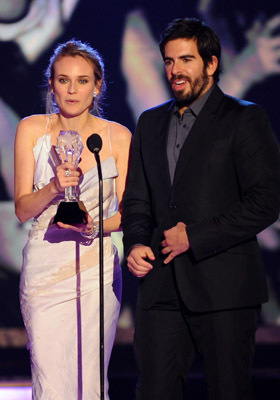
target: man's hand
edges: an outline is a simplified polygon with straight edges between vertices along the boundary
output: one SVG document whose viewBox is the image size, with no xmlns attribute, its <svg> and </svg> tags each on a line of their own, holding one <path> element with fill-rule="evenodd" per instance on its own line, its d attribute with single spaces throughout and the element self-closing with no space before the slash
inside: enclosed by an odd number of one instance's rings
<svg viewBox="0 0 280 400">
<path fill-rule="evenodd" d="M 127 259 L 127 265 L 130 272 L 138 278 L 143 277 L 149 273 L 153 267 L 150 263 L 145 260 L 147 259 L 152 260 L 156 260 L 153 252 L 150 247 L 142 245 L 137 245 L 132 248 Z"/>
<path fill-rule="evenodd" d="M 171 261 L 178 255 L 188 250 L 190 246 L 186 230 L 186 226 L 183 222 L 178 222 L 176 226 L 163 232 L 165 239 L 161 242 L 162 250 L 162 254 L 169 254 L 167 258 L 164 261 L 165 264 L 167 264 Z"/>
</svg>

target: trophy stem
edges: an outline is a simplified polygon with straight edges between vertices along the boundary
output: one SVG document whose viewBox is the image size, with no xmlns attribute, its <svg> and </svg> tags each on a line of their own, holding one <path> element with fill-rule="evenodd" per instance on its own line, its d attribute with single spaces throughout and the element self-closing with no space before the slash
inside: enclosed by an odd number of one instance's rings
<svg viewBox="0 0 280 400">
<path fill-rule="evenodd" d="M 72 202 L 77 201 L 76 188 L 72 186 L 68 187 L 66 187 L 65 190 L 65 201 L 68 202 Z"/>
</svg>

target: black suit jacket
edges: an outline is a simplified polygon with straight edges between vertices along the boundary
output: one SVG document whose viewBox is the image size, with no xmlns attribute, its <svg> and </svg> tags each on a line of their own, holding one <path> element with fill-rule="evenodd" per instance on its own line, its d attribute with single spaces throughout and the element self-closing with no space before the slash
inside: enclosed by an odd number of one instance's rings
<svg viewBox="0 0 280 400">
<path fill-rule="evenodd" d="M 273 134 L 265 111 L 257 105 L 227 96 L 216 85 L 196 120 L 181 150 L 172 186 L 170 180 L 167 156 L 167 136 L 174 100 L 144 112 L 139 119 L 133 142 L 127 185 L 123 202 L 123 216 L 124 246 L 126 254 L 133 245 L 141 243 L 152 247 L 156 257 L 153 270 L 140 280 L 138 304 L 146 308 L 151 307 L 156 300 L 168 266 L 164 266 L 160 247 L 163 231 L 175 225 L 180 221 L 186 223 L 191 249 L 175 258 L 174 265 L 178 285 L 181 296 L 187 307 L 191 310 L 200 312 L 249 306 L 267 301 L 267 291 L 264 268 L 256 234 L 274 222 L 279 215 L 280 203 L 280 166 L 279 149 Z"/>
</svg>

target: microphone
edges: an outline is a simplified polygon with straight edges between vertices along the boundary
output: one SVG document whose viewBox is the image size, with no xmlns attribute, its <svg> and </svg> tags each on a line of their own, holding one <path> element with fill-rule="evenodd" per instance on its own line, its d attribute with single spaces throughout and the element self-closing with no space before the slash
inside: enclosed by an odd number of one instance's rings
<svg viewBox="0 0 280 400">
<path fill-rule="evenodd" d="M 101 137 L 97 133 L 93 133 L 92 135 L 88 137 L 86 143 L 89 150 L 94 154 L 97 164 L 98 173 L 99 181 L 102 181 L 102 173 L 100 160 L 99 153 L 102 147 L 102 141 Z"/>
<path fill-rule="evenodd" d="M 95 154 L 95 155 L 99 153 L 102 147 L 102 141 L 101 136 L 96 133 L 94 133 L 90 136 L 89 136 L 86 142 L 88 148 L 91 152 Z"/>
<path fill-rule="evenodd" d="M 98 175 L 99 181 L 99 288 L 100 286 L 99 295 L 99 321 L 100 333 L 99 337 L 100 341 L 99 346 L 100 378 L 100 399 L 104 400 L 104 336 L 104 258 L 103 235 L 103 189 L 102 172 L 100 160 L 99 153 L 102 147 L 102 140 L 99 134 L 94 133 L 90 136 L 89 136 L 86 142 L 88 149 L 94 154 L 97 164 Z"/>
</svg>

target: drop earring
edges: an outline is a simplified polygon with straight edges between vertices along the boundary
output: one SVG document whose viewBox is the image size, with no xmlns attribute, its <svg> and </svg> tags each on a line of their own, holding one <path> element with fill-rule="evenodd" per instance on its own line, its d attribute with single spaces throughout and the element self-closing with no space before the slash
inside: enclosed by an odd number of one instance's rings
<svg viewBox="0 0 280 400">
<path fill-rule="evenodd" d="M 95 90 L 93 93 L 93 94 L 94 99 L 97 95 L 97 92 Z"/>
</svg>

